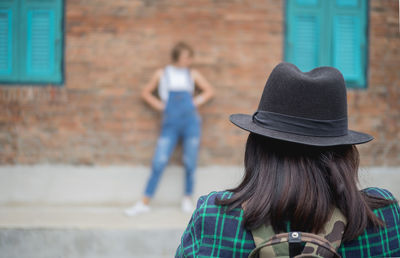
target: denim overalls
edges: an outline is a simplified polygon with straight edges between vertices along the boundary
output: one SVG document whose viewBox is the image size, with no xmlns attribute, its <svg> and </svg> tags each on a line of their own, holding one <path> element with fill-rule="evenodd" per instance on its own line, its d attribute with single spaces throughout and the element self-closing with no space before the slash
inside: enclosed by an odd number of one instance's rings
<svg viewBox="0 0 400 258">
<path fill-rule="evenodd" d="M 160 178 L 168 162 L 179 139 L 182 139 L 183 145 L 183 156 L 182 160 L 185 168 L 186 177 L 184 194 L 188 196 L 193 194 L 194 174 L 196 170 L 201 131 L 201 119 L 193 102 L 192 92 L 187 91 L 169 91 L 167 103 L 163 115 L 161 134 L 158 140 L 152 162 L 152 171 L 145 190 L 145 195 L 151 198 L 154 194 Z M 187 70 L 189 76 L 189 70 Z"/>
</svg>

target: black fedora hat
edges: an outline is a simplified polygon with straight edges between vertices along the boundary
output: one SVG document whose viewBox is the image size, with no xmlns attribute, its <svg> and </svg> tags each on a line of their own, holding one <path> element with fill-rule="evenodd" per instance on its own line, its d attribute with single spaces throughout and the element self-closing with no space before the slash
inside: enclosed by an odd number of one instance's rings
<svg viewBox="0 0 400 258">
<path fill-rule="evenodd" d="M 284 62 L 276 66 L 271 73 L 266 84 L 257 110 L 253 115 L 241 114 L 234 114 L 230 115 L 230 121 L 239 127 L 250 132 L 276 139 L 313 146 L 327 146 L 361 144 L 373 140 L 372 136 L 364 133 L 348 130 L 347 102 L 346 89 L 344 79 L 340 71 L 332 67 L 320 67 L 304 73 L 293 64 Z"/>
</svg>

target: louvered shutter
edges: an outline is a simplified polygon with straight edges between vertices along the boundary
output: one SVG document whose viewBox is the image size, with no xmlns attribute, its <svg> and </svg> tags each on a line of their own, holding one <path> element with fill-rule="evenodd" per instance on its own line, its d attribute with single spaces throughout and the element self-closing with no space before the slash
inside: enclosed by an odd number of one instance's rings
<svg viewBox="0 0 400 258">
<path fill-rule="evenodd" d="M 287 2 L 286 23 L 286 31 L 287 35 L 286 40 L 286 44 L 285 59 L 295 64 L 304 72 L 308 71 L 320 65 L 322 56 L 320 55 L 321 39 L 321 15 L 323 11 L 322 7 L 321 0 L 293 0 Z"/>
<path fill-rule="evenodd" d="M 318 4 L 318 0 L 296 0 L 297 4 L 305 6 L 303 5 L 310 5 L 314 6 Z"/>
<path fill-rule="evenodd" d="M 1 1 L 0 4 L 0 82 L 7 81 L 11 81 L 16 80 L 17 74 L 17 70 L 15 64 L 17 57 L 17 49 L 15 48 L 16 36 L 16 21 L 15 17 L 17 16 L 16 8 L 17 4 L 17 0 L 11 0 L 7 1 Z"/>
<path fill-rule="evenodd" d="M 285 60 L 294 63 L 303 71 L 308 71 L 318 66 L 322 66 L 327 65 L 336 67 L 343 73 L 347 86 L 354 87 L 366 87 L 367 57 L 367 1 L 359 0 L 286 0 L 286 13 Z"/>
<path fill-rule="evenodd" d="M 21 78 L 25 81 L 30 82 L 57 83 L 61 82 L 61 77 L 62 73 L 61 66 L 61 35 L 62 31 L 61 8 L 61 0 L 51 0 L 47 1 L 31 0 L 23 0 L 24 3 L 22 13 L 23 18 L 26 22 L 21 32 L 24 39 L 21 43 L 24 45 L 20 47 L 23 49 L 24 62 L 21 73 Z"/>
<path fill-rule="evenodd" d="M 366 43 L 366 4 L 364 0 L 335 0 L 333 8 L 333 66 L 339 69 L 342 73 L 348 85 L 355 87 L 365 87 L 366 81 Z"/>
</svg>

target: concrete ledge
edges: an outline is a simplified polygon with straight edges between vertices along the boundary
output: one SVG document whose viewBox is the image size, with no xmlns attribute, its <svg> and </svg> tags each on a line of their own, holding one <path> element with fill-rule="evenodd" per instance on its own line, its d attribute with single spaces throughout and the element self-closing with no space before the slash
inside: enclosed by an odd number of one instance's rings
<svg viewBox="0 0 400 258">
<path fill-rule="evenodd" d="M 190 218 L 190 214 L 183 213 L 176 207 L 155 207 L 150 213 L 142 214 L 132 217 L 128 217 L 123 214 L 123 207 L 83 207 L 61 206 L 44 207 L 36 206 L 21 206 L 16 207 L 1 207 L 0 212 L 0 258 L 52 258 L 56 257 L 81 258 L 105 258 L 144 257 L 173 257 L 174 253 L 180 242 L 180 238 Z"/>
<path fill-rule="evenodd" d="M 83 167 L 40 165 L 37 166 L 22 166 L 0 167 L 0 258 L 52 258 L 57 257 L 82 258 L 173 257 L 181 236 L 190 218 L 190 214 L 181 213 L 179 207 L 183 186 L 183 170 L 178 167 L 169 167 L 165 173 L 155 200 L 152 204 L 152 212 L 132 217 L 126 217 L 122 210 L 140 197 L 149 172 L 147 167 Z M 221 190 L 237 185 L 242 175 L 242 169 L 238 167 L 222 167 L 215 166 L 199 168 L 197 175 L 196 197 L 214 190 Z M 388 189 L 398 197 L 400 196 L 400 168 L 363 168 L 360 172 L 361 187 L 376 186 Z"/>
<path fill-rule="evenodd" d="M 105 206 L 97 207 L 67 206 L 0 206 L 0 229 L 8 228 L 43 229 L 80 229 L 85 230 L 90 229 L 131 230 L 161 230 L 178 229 L 183 231 L 189 221 L 191 214 L 182 212 L 178 206 L 162 206 L 152 205 L 151 212 L 131 217 L 126 216 L 123 212 L 126 207 L 122 206 Z"/>
<path fill-rule="evenodd" d="M 360 188 L 371 187 L 380 187 L 388 190 L 400 201 L 400 167 L 367 167 L 365 168 L 361 168 L 359 174 Z"/>
<path fill-rule="evenodd" d="M 135 167 L 119 166 L 102 167 L 94 166 L 40 165 L 33 166 L 0 166 L 0 205 L 30 204 L 47 205 L 64 205 L 68 204 L 77 205 L 113 205 L 117 204 L 128 205 L 141 198 L 150 171 L 148 167 L 139 166 Z M 195 192 L 195 197 L 208 193 L 214 190 L 221 190 L 234 186 L 239 182 L 243 171 L 238 167 L 225 167 L 211 166 L 199 168 L 196 174 L 197 178 Z M 154 203 L 173 204 L 178 204 L 183 194 L 184 174 L 182 167 L 169 166 L 164 173 L 155 197 Z"/>
<path fill-rule="evenodd" d="M 33 166 L 0 166 L 0 205 L 16 205 L 20 204 L 53 205 L 128 205 L 141 197 L 149 172 L 149 168 L 141 166 L 132 167 L 124 166 L 112 166 L 108 167 L 90 166 L 44 165 L 37 165 Z M 199 168 L 196 175 L 197 179 L 195 193 L 195 198 L 201 195 L 206 194 L 214 190 L 221 190 L 235 186 L 241 180 L 243 167 L 208 166 Z M 360 172 L 360 179 L 361 187 L 370 186 L 377 186 L 385 188 L 391 191 L 398 197 L 400 196 L 400 167 L 372 167 L 370 168 L 362 168 Z M 165 171 L 154 200 L 154 204 L 178 204 L 183 193 L 183 179 L 184 175 L 182 167 L 172 166 Z"/>
<path fill-rule="evenodd" d="M 133 257 L 142 258 L 168 258 L 173 257 L 178 246 L 179 240 L 182 234 L 181 230 L 126 230 L 92 229 L 82 230 L 72 229 L 0 229 L 0 257 L 3 258 L 111 258 L 129 258 Z"/>
</svg>

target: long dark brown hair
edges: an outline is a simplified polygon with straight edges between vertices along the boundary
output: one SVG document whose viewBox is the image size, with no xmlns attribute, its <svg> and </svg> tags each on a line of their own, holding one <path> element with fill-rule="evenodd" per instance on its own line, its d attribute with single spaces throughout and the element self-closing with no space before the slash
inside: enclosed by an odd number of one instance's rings
<svg viewBox="0 0 400 258">
<path fill-rule="evenodd" d="M 229 210 L 240 206 L 244 207 L 244 226 L 251 231 L 265 223 L 270 222 L 276 232 L 286 231 L 286 222 L 290 222 L 291 230 L 319 233 L 326 222 L 333 206 L 337 206 L 347 219 L 347 225 L 343 237 L 344 241 L 353 239 L 360 235 L 368 225 L 372 225 L 376 227 L 384 226 L 383 222 L 371 210 L 394 203 L 394 201 L 368 195 L 357 188 L 359 160 L 359 155 L 356 147 L 352 145 L 346 145 L 327 147 L 317 147 L 285 142 L 250 133 L 247 141 L 244 160 L 245 170 L 245 175 L 239 186 L 228 190 L 234 193 L 230 199 L 217 200 L 217 204 L 227 205 Z"/>
</svg>

